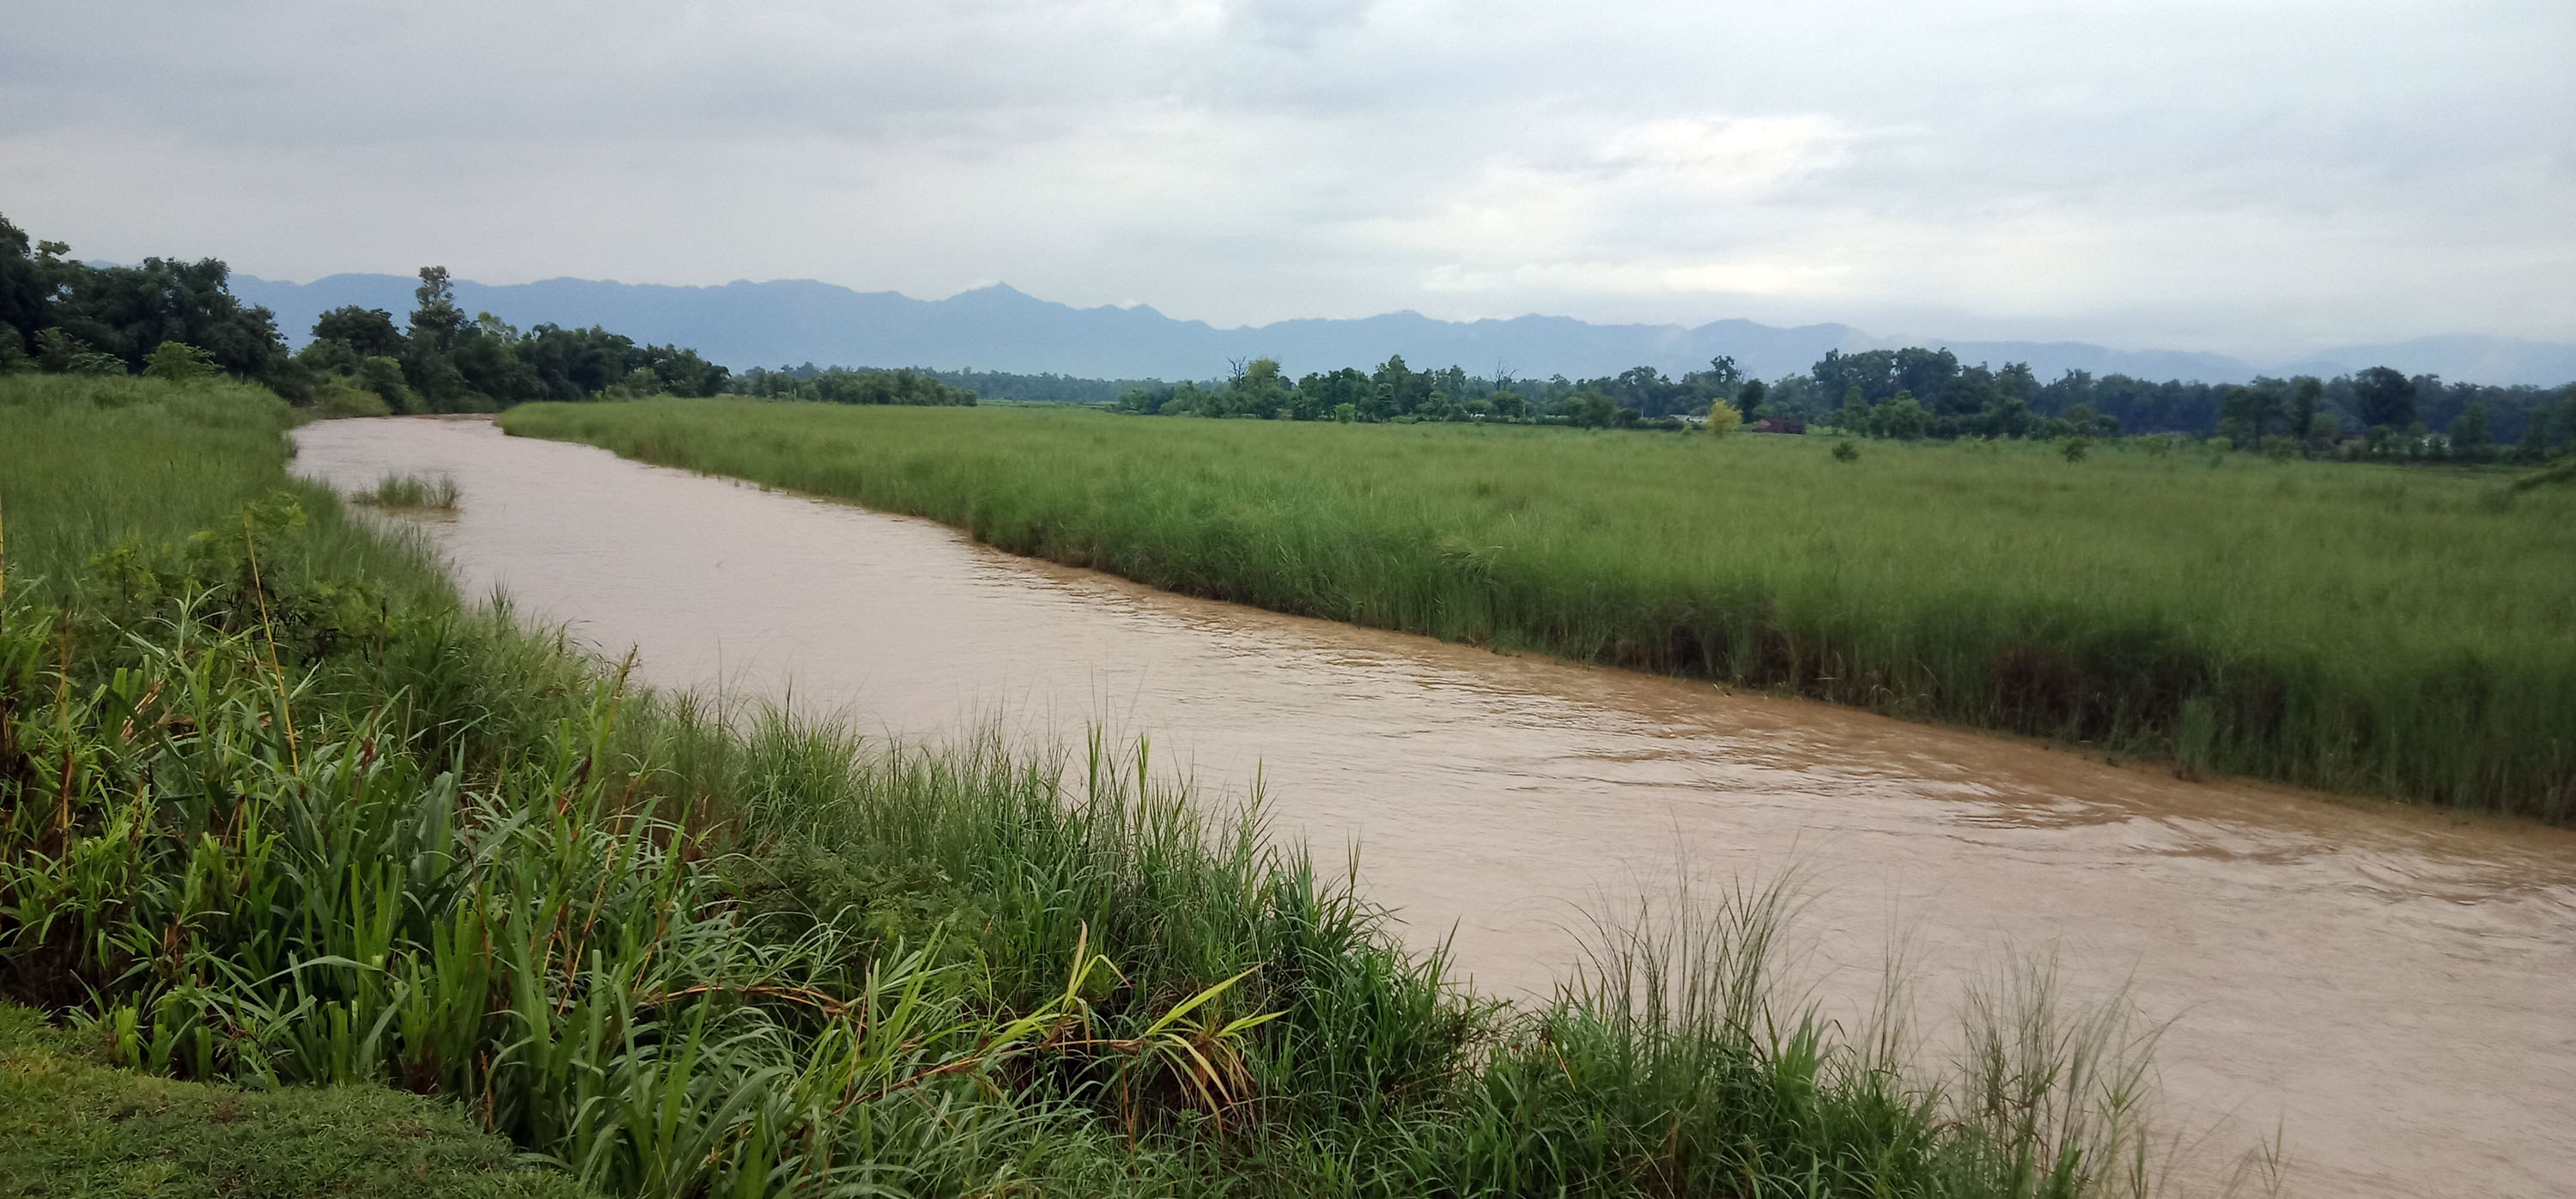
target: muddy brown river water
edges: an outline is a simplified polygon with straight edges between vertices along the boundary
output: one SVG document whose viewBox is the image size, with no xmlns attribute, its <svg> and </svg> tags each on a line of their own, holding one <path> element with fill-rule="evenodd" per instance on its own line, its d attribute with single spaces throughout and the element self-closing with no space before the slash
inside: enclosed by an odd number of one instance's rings
<svg viewBox="0 0 2576 1199">
<path fill-rule="evenodd" d="M 2156 1055 L 2173 1121 L 2207 1130 L 2204 1157 L 2278 1134 L 2299 1195 L 2576 1196 L 2576 834 L 2229 782 L 2197 784 L 2031 744 L 1676 681 L 1474 649 L 1192 599 L 997 553 L 936 525 L 620 460 L 592 447 L 509 438 L 484 421 L 390 420 L 324 422 L 298 431 L 298 471 L 351 491 L 394 471 L 451 473 L 464 496 L 456 518 L 427 523 L 470 595 L 497 587 L 611 655 L 634 647 L 654 683 L 794 695 L 799 708 L 845 711 L 865 728 L 936 738 L 1004 717 L 1078 738 L 1089 721 L 1152 738 L 1156 762 L 1181 762 L 1206 786 L 1265 784 L 1276 829 L 1330 858 L 1356 844 L 1365 888 L 1424 943 L 1453 933 L 1460 970 L 1487 992 L 1544 989 L 1577 959 L 1585 903 L 1677 869 L 1720 881 L 1801 873 L 1806 973 L 1827 1000 L 1870 993 L 1892 940 L 1930 968 L 1918 989 L 1937 1015 L 1961 966 L 1994 967 L 2010 949 L 2054 951 L 2070 991 L 2101 995 L 2119 986 L 2166 1030 Z"/>
</svg>

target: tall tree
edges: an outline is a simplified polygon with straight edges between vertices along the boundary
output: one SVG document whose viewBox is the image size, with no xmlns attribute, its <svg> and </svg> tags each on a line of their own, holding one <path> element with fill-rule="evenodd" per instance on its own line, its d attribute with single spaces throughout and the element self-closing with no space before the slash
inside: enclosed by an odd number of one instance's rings
<svg viewBox="0 0 2576 1199">
<path fill-rule="evenodd" d="M 2402 429 L 2416 420 L 2416 384 L 2400 372 L 2386 366 L 2376 366 L 2359 372 L 2353 377 L 2352 386 L 2357 415 L 2365 426 L 2376 428 Z"/>
<path fill-rule="evenodd" d="M 2473 460 L 2482 459 L 2492 452 L 2493 440 L 2488 411 L 2484 402 L 2470 402 L 2450 424 L 2447 434 L 2454 455 Z"/>
<path fill-rule="evenodd" d="M 362 356 L 396 357 L 403 349 L 403 340 L 390 312 L 384 309 L 372 309 L 351 305 L 323 312 L 312 327 L 311 334 L 316 341 L 336 341 L 344 343 Z"/>
<path fill-rule="evenodd" d="M 41 255 L 26 233 L 0 215 L 0 325 L 10 326 L 29 342 L 38 331 L 55 324 L 47 311 L 57 283 L 51 276 L 58 250 Z"/>
<path fill-rule="evenodd" d="M 428 266 L 420 269 L 421 284 L 416 290 L 416 307 L 410 318 L 410 335 L 417 347 L 441 355 L 452 351 L 460 331 L 467 322 L 466 316 L 455 302 L 453 287 L 448 270 L 442 266 Z"/>
</svg>

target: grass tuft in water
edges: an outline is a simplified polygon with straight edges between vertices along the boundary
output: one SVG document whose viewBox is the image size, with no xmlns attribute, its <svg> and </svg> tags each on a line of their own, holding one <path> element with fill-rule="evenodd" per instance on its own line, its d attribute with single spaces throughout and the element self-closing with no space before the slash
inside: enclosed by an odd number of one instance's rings
<svg viewBox="0 0 2576 1199">
<path fill-rule="evenodd" d="M 392 510 L 455 512 L 460 496 L 458 485 L 451 475 L 422 477 L 405 474 L 388 474 L 381 479 L 373 490 L 353 494 L 352 498 L 359 503 Z"/>
</svg>

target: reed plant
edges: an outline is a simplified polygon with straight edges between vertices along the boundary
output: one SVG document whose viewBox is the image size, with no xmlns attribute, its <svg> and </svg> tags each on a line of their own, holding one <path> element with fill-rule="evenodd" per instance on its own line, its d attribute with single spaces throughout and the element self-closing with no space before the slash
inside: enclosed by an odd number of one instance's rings
<svg viewBox="0 0 2576 1199">
<path fill-rule="evenodd" d="M 1173 591 L 1495 647 L 1730 681 L 1905 716 L 2044 736 L 2114 755 L 2177 758 L 2194 768 L 2565 822 L 2576 808 L 2576 611 L 2563 575 L 2576 556 L 2576 490 L 2535 486 L 2498 505 L 2478 472 L 2168 455 L 2107 441 L 2076 462 L 2043 446 L 1885 442 L 1857 461 L 1837 461 L 1827 440 L 1795 437 L 1683 438 L 1560 429 L 1132 419 L 1081 410 L 899 410 L 731 401 L 659 401 L 632 405 L 530 405 L 502 416 L 510 432 L 590 442 L 625 455 L 935 518 L 1009 551 L 1107 571 Z"/>
<path fill-rule="evenodd" d="M 1520 1007 L 1479 1000 L 1448 983 L 1442 955 L 1408 953 L 1353 883 L 1266 834 L 1257 802 L 1213 803 L 1154 768 L 1145 743 L 1033 750 L 1000 730 L 944 747 L 878 742 L 777 709 L 651 693 L 506 610 L 459 605 L 419 543 L 347 524 L 330 494 L 284 485 L 283 410 L 262 396 L 195 385 L 18 392 L 0 379 L 0 478 L 16 478 L 28 445 L 68 456 L 99 493 L 116 497 L 141 443 L 211 445 L 164 513 L 126 497 L 85 518 L 77 497 L 9 492 L 5 550 L 28 535 L 40 551 L 0 571 L 0 993 L 49 1014 L 69 1047 L 136 1071 L 283 1093 L 326 1083 L 361 1107 L 386 1087 L 432 1095 L 588 1188 L 617 1195 L 1739 1195 L 2080 1196 L 2127 1188 L 2132 1124 L 2067 1118 L 2104 1102 L 2087 1071 L 2046 1071 L 2054 1039 L 2012 1034 L 2019 1091 L 1913 1071 L 1892 1040 L 1856 1039 L 1778 994 L 1769 962 L 1777 904 L 1740 903 L 1676 938 L 1632 922 L 1552 1001 Z M 69 436 L 112 413 L 140 442 Z"/>
<path fill-rule="evenodd" d="M 352 499 L 359 503 L 386 509 L 422 512 L 454 512 L 461 496 L 458 485 L 451 475 L 439 475 L 424 477 L 401 473 L 384 475 L 373 490 L 353 493 Z"/>
</svg>

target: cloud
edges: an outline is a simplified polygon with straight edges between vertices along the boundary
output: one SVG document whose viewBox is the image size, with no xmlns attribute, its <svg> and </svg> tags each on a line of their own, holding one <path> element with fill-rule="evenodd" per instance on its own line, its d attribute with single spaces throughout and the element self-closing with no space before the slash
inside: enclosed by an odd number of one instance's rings
<svg viewBox="0 0 2576 1199">
<path fill-rule="evenodd" d="M 495 283 L 567 274 L 675 283 L 796 276 L 937 296 L 989 278 L 1076 303 L 1135 300 L 1221 324 L 1414 308 L 1448 317 L 1555 311 L 1601 319 L 1833 321 L 1954 336 L 2058 336 L 2251 352 L 2456 330 L 2575 337 L 2576 92 L 2558 59 L 2576 39 L 2576 9 L 2559 3 L 2143 0 L 1567 5 L 1520 0 L 899 0 L 895 2 L 351 5 L 316 0 L 97 0 L 18 13 L 0 59 L 0 203 L 15 221 L 97 257 L 217 252 L 248 272 L 291 278 L 438 263 Z"/>
</svg>

